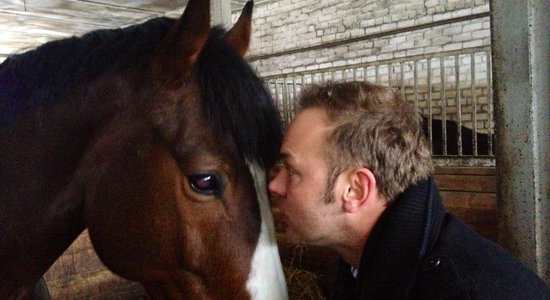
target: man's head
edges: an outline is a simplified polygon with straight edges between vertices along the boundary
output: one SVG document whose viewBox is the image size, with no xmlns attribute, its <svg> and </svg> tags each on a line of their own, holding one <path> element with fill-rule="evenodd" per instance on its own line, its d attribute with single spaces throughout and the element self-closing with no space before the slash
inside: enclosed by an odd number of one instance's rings
<svg viewBox="0 0 550 300">
<path fill-rule="evenodd" d="M 418 181 L 427 178 L 432 171 L 432 163 L 430 150 L 422 130 L 421 118 L 407 102 L 402 100 L 391 88 L 365 82 L 347 82 L 345 83 L 330 83 L 326 85 L 314 85 L 304 91 L 300 98 L 300 111 L 312 108 L 319 108 L 327 114 L 330 129 L 327 133 L 325 141 L 326 157 L 330 174 L 328 179 L 329 186 L 333 185 L 338 174 L 350 168 L 362 166 L 367 168 L 373 172 L 376 178 L 380 192 L 390 203 L 395 197 L 409 186 Z"/>
<path fill-rule="evenodd" d="M 421 119 L 411 107 L 389 88 L 363 82 L 349 82 L 310 86 L 300 94 L 300 109 L 287 129 L 281 150 L 283 167 L 271 181 L 269 188 L 281 210 L 283 222 L 287 224 L 287 235 L 296 241 L 314 244 L 338 243 L 332 239 L 338 236 L 345 237 L 350 218 L 361 216 L 361 223 L 368 217 L 369 226 L 373 225 L 384 206 L 413 183 L 428 177 L 432 170 L 430 151 L 421 127 Z"/>
</svg>

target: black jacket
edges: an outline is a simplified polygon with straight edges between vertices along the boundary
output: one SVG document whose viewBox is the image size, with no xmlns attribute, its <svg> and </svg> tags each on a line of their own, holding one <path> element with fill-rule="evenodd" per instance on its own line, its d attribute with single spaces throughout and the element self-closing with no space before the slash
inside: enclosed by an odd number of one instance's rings
<svg viewBox="0 0 550 300">
<path fill-rule="evenodd" d="M 454 216 L 446 213 L 441 203 L 438 191 L 432 178 L 412 186 L 399 196 L 385 211 L 375 226 L 363 250 L 359 272 L 356 280 L 351 274 L 350 266 L 342 261 L 334 290 L 333 289 L 330 299 L 477 299 L 538 299 L 550 299 L 550 287 L 533 272 L 523 265 L 508 252 L 496 244 L 481 237 Z"/>
</svg>

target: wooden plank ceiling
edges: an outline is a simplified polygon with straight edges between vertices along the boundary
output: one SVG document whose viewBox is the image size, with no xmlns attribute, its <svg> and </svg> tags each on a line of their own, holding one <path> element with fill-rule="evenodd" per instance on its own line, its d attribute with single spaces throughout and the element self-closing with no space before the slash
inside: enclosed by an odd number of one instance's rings
<svg viewBox="0 0 550 300">
<path fill-rule="evenodd" d="M 89 31 L 101 28 L 115 28 L 143 22 L 148 19 L 161 16 L 178 17 L 182 12 L 188 0 L 41 0 L 0 0 L 0 63 L 10 54 L 19 52 L 35 47 L 48 41 L 82 34 Z M 243 7 L 246 0 L 231 0 L 232 10 L 239 10 Z"/>
</svg>

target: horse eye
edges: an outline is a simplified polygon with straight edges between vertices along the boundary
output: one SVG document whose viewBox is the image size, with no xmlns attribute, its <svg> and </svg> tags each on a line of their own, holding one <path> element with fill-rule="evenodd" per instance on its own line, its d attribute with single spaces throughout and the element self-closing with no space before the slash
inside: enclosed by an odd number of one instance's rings
<svg viewBox="0 0 550 300">
<path fill-rule="evenodd" d="M 206 173 L 204 174 L 198 174 L 188 175 L 188 180 L 190 185 L 192 189 L 198 193 L 205 195 L 214 195 L 218 196 L 222 194 L 222 186 L 221 181 L 218 175 L 210 173 Z"/>
</svg>

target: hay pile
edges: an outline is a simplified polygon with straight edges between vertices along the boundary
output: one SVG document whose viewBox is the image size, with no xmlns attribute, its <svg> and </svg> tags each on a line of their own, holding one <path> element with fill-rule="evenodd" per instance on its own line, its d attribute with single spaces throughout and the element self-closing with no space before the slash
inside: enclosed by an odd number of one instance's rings
<svg viewBox="0 0 550 300">
<path fill-rule="evenodd" d="M 318 284 L 318 280 L 317 275 L 311 272 L 294 267 L 292 265 L 288 266 L 283 267 L 287 283 L 289 298 L 291 300 L 318 300 L 325 299 L 322 293 L 321 289 Z"/>
</svg>

